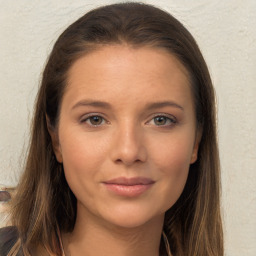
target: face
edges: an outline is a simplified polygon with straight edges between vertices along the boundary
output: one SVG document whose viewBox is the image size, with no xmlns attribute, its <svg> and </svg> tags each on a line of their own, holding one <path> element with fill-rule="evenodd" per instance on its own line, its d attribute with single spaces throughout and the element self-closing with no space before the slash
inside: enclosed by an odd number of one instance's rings
<svg viewBox="0 0 256 256">
<path fill-rule="evenodd" d="M 77 199 L 78 215 L 93 216 L 99 220 L 121 227 L 137 227 L 157 218 L 163 219 L 164 213 L 176 202 L 183 190 L 188 174 L 190 164 L 196 161 L 199 138 L 196 128 L 196 122 L 192 95 L 187 71 L 175 57 L 163 50 L 146 47 L 137 49 L 126 46 L 105 46 L 77 60 L 70 69 L 68 76 L 68 84 L 62 100 L 58 130 L 51 134 L 57 160 L 63 164 L 67 182 Z"/>
</svg>

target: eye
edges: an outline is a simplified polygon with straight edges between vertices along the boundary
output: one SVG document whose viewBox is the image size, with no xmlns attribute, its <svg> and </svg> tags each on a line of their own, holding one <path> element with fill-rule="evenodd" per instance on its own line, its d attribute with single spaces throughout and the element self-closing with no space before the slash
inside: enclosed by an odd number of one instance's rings
<svg viewBox="0 0 256 256">
<path fill-rule="evenodd" d="M 163 115 L 160 115 L 156 116 L 147 123 L 151 125 L 162 126 L 169 126 L 173 125 L 177 122 L 175 118 L 173 117 L 171 117 Z"/>
<path fill-rule="evenodd" d="M 81 121 L 83 123 L 87 123 L 89 125 L 94 126 L 98 126 L 102 125 L 106 123 L 106 120 L 102 117 L 98 115 L 92 115 L 94 116 L 90 116 L 86 118 Z"/>
</svg>

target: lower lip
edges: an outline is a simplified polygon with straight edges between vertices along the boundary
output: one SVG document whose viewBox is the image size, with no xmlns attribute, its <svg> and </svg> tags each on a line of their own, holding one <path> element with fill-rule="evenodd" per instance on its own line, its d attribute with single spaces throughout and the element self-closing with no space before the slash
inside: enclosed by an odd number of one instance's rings
<svg viewBox="0 0 256 256">
<path fill-rule="evenodd" d="M 150 184 L 142 185 L 144 184 L 134 185 L 128 185 L 112 184 L 104 183 L 104 184 L 108 190 L 109 190 L 120 196 L 129 197 L 136 197 L 142 194 L 148 190 L 153 184 L 154 183 Z"/>
</svg>

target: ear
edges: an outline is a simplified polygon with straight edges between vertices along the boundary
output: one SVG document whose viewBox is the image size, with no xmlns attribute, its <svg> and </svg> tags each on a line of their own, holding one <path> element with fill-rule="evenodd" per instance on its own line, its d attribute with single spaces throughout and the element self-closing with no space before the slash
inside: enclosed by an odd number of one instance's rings
<svg viewBox="0 0 256 256">
<path fill-rule="evenodd" d="M 61 150 L 61 148 L 59 142 L 58 134 L 56 130 L 51 124 L 49 119 L 48 116 L 46 116 L 47 128 L 51 138 L 53 150 L 55 154 L 56 158 L 59 163 L 62 163 L 63 161 Z"/>
<path fill-rule="evenodd" d="M 191 164 L 195 163 L 198 157 L 198 151 L 200 143 L 202 136 L 202 130 L 201 128 L 197 128 L 195 139 L 194 145 L 191 158 L 190 164 Z"/>
</svg>

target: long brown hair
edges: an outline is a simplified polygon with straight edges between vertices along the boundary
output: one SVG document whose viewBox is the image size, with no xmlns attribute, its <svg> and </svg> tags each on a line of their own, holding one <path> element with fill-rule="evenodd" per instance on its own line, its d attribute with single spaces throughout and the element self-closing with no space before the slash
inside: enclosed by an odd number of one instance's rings
<svg viewBox="0 0 256 256">
<path fill-rule="evenodd" d="M 64 176 L 62 165 L 58 163 L 54 155 L 50 136 L 47 129 L 46 115 L 48 119 L 48 128 L 53 129 L 57 126 L 61 102 L 65 89 L 67 78 L 67 74 L 72 64 L 80 57 L 104 45 L 125 43 L 133 47 L 141 47 L 148 46 L 165 49 L 175 56 L 185 67 L 189 71 L 198 127 L 203 131 L 198 154 L 198 160 L 190 166 L 189 175 L 183 193 L 173 207 L 166 212 L 164 227 L 173 255 L 178 256 L 223 256 L 223 248 L 222 227 L 220 211 L 220 182 L 219 159 L 216 138 L 215 101 L 213 87 L 205 61 L 194 39 L 184 26 L 176 19 L 168 13 L 149 5 L 137 3 L 121 3 L 98 8 L 89 12 L 67 28 L 60 36 L 55 44 L 47 62 L 38 94 L 35 109 L 30 146 L 24 173 L 18 186 L 16 196 L 13 201 L 12 216 L 12 224 L 17 227 L 19 238 L 10 255 L 17 255 L 17 251 L 23 251 L 24 255 L 30 255 L 29 250 L 36 245 L 42 245 L 55 255 L 61 255 L 57 231 L 59 226 L 60 232 L 69 232 L 73 230 L 76 217 L 76 199 L 69 187 Z"/>
</svg>

